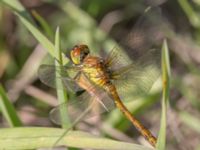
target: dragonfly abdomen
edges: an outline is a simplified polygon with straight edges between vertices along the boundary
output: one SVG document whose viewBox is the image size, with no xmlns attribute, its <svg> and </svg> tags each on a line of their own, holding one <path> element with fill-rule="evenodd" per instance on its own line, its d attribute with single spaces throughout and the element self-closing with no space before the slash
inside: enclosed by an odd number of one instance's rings
<svg viewBox="0 0 200 150">
<path fill-rule="evenodd" d="M 120 98 L 114 85 L 113 84 L 109 84 L 105 86 L 107 88 L 105 88 L 107 92 L 111 95 L 115 103 L 116 107 L 118 107 L 120 110 L 127 118 L 136 128 L 150 143 L 151 145 L 155 147 L 157 139 L 152 135 L 150 131 L 143 126 L 131 113 L 122 102 Z"/>
</svg>

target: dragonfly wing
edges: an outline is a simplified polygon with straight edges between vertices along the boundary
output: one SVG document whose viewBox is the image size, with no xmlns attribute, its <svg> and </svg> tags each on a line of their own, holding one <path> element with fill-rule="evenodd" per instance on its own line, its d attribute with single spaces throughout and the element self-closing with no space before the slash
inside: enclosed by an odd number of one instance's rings
<svg viewBox="0 0 200 150">
<path fill-rule="evenodd" d="M 129 60 L 129 58 L 121 51 L 120 47 L 116 46 L 115 46 L 109 53 L 106 58 L 105 61 L 106 59 L 106 65 L 112 69 L 113 70 L 120 68 L 124 66 L 126 66 L 132 62 L 127 60 Z"/>
<path fill-rule="evenodd" d="M 145 64 L 151 64 L 152 59 L 156 60 L 158 62 L 155 62 L 160 64 L 159 56 L 161 55 L 160 48 L 164 38 L 166 38 L 167 33 L 169 30 L 169 24 L 167 23 L 167 19 L 163 17 L 161 11 L 159 7 L 152 7 L 145 11 L 143 15 L 139 18 L 135 25 L 126 32 L 124 38 L 119 42 L 119 45 L 115 45 L 111 50 L 108 55 L 106 61 L 111 70 L 117 70 L 117 69 L 122 67 L 127 66 L 133 63 L 140 63 L 143 61 L 148 63 Z"/>
<path fill-rule="evenodd" d="M 164 38 L 166 38 L 166 32 L 169 31 L 167 20 L 162 16 L 160 8 L 156 7 L 152 7 L 144 12 L 144 14 L 142 15 L 134 26 L 134 27 L 128 30 L 128 36 L 124 36 L 123 40 L 119 42 L 119 46 L 116 46 L 112 49 L 107 58 L 108 65 L 112 73 L 113 82 L 116 86 L 118 92 L 121 97 L 125 97 L 131 98 L 129 97 L 135 96 L 134 97 L 143 95 L 147 93 L 160 74 L 161 72 L 160 68 L 161 49 L 161 45 Z"/>
<path fill-rule="evenodd" d="M 169 25 L 167 19 L 163 16 L 160 8 L 158 7 L 150 7 L 146 9 L 144 13 L 137 21 L 135 25 L 131 28 L 126 37 L 120 43 L 128 54 L 128 55 L 133 57 L 132 59 L 138 60 L 137 59 L 138 57 L 144 54 L 149 50 L 158 46 L 162 43 L 164 38 L 166 38 L 167 33 L 169 30 Z"/>
<path fill-rule="evenodd" d="M 74 67 L 63 67 L 51 65 L 46 65 L 44 64 L 40 66 L 38 70 L 38 74 L 39 78 L 41 81 L 42 82 L 50 87 L 55 88 L 59 88 L 56 84 L 57 81 L 59 80 L 63 83 L 64 87 L 72 92 L 74 92 L 82 90 L 75 81 L 74 78 L 76 76 L 78 68 Z"/>
<path fill-rule="evenodd" d="M 124 38 L 118 42 L 120 46 L 115 46 L 116 51 L 120 51 L 117 49 L 123 49 L 123 51 L 127 52 L 127 53 L 131 60 L 132 60 L 136 61 L 139 57 L 147 52 L 147 51 L 160 45 L 166 37 L 170 32 L 170 25 L 167 19 L 162 15 L 162 10 L 158 7 L 148 7 L 144 12 L 139 18 L 136 22 L 133 27 L 127 27 L 127 30 L 119 37 L 123 36 Z"/>
<path fill-rule="evenodd" d="M 95 96 L 91 96 L 88 92 L 85 92 L 79 96 L 77 96 L 71 97 L 68 103 L 64 103 L 52 109 L 50 113 L 50 119 L 56 124 L 61 124 L 60 114 L 60 110 L 63 108 L 67 110 L 67 113 L 70 119 L 70 122 L 73 124 L 74 121 L 87 111 L 86 115 L 82 116 L 82 118 L 78 120 L 86 120 L 102 113 L 112 110 L 115 106 L 113 101 L 108 94 L 101 89 L 98 89 L 98 93 L 95 94 Z"/>
<path fill-rule="evenodd" d="M 140 59 L 137 63 L 133 63 L 119 69 L 113 72 L 112 77 L 113 75 L 113 84 L 116 86 L 118 93 L 122 99 L 126 99 L 127 100 L 132 97 L 133 98 L 137 98 L 141 96 L 143 96 L 147 94 L 151 88 L 153 84 L 158 78 L 161 73 L 160 66 L 160 54 L 155 50 L 151 50 L 142 57 Z M 150 58 L 155 58 L 153 59 L 148 59 Z"/>
</svg>

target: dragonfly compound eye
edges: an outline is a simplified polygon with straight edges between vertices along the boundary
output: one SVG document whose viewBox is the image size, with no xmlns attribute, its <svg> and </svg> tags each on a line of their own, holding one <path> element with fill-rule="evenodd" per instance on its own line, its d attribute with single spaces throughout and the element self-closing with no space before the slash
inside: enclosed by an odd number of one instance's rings
<svg viewBox="0 0 200 150">
<path fill-rule="evenodd" d="M 84 59 L 89 53 L 89 49 L 87 45 L 76 45 L 76 47 L 75 45 L 71 51 L 71 58 L 74 64 L 78 64 L 82 63 Z"/>
<path fill-rule="evenodd" d="M 87 45 L 80 45 L 80 60 L 83 61 L 85 57 L 89 54 L 89 49 Z"/>
</svg>

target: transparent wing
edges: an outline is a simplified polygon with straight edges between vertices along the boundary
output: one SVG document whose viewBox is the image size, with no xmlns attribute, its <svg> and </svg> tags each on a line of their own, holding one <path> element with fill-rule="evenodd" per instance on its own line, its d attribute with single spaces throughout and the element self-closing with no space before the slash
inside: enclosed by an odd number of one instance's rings
<svg viewBox="0 0 200 150">
<path fill-rule="evenodd" d="M 61 124 L 60 114 L 60 110 L 63 108 L 67 108 L 67 112 L 68 116 L 69 117 L 72 124 L 81 116 L 83 117 L 78 120 L 86 120 L 97 115 L 115 108 L 114 102 L 113 101 L 108 94 L 101 89 L 96 89 L 95 96 L 91 96 L 88 92 L 85 92 L 79 96 L 71 97 L 68 103 L 66 104 L 64 103 L 58 106 L 51 110 L 50 115 L 50 119 L 56 124 Z M 86 115 L 82 116 L 83 113 L 84 115 L 86 110 L 87 111 Z"/>
<path fill-rule="evenodd" d="M 39 79 L 45 84 L 53 88 L 60 88 L 56 86 L 56 82 L 59 80 L 63 82 L 64 87 L 71 91 L 71 92 L 83 90 L 79 86 L 75 81 L 74 78 L 77 74 L 78 72 L 78 68 L 74 67 L 67 67 L 63 66 L 63 67 L 51 65 L 44 65 L 46 64 L 39 66 L 38 73 Z M 55 75 L 58 74 L 60 75 Z"/>
<path fill-rule="evenodd" d="M 163 15 L 162 16 L 161 9 L 158 7 L 150 7 L 146 9 L 144 13 L 138 20 L 134 26 L 127 32 L 129 33 L 120 43 L 129 55 L 135 59 L 137 59 L 138 56 L 140 56 L 152 48 L 155 48 L 156 46 L 160 46 L 160 45 L 165 37 L 166 39 L 168 25 L 167 20 Z"/>
<path fill-rule="evenodd" d="M 128 30 L 123 32 L 125 33 L 121 35 L 121 40 L 118 45 L 115 45 L 111 50 L 108 55 L 108 60 L 113 60 L 115 61 L 111 61 L 111 66 L 118 66 L 115 68 L 119 68 L 119 66 L 117 65 L 123 64 L 127 65 L 131 62 L 135 62 L 140 61 L 140 57 L 146 54 L 149 50 L 158 48 L 158 46 L 160 51 L 160 46 L 164 38 L 166 38 L 170 27 L 168 22 L 166 18 L 162 15 L 161 10 L 159 7 L 148 7 L 143 14 L 130 29 L 126 29 Z"/>
<path fill-rule="evenodd" d="M 118 93 L 122 99 L 127 101 L 135 99 L 141 96 L 143 96 L 147 94 L 151 88 L 153 84 L 158 78 L 161 72 L 160 71 L 160 61 L 159 63 L 160 58 L 160 54 L 155 50 L 151 50 L 142 57 L 138 61 L 126 66 L 120 68 L 112 73 L 113 79 L 113 83 L 116 87 Z M 151 59 L 149 61 L 149 58 L 153 58 Z"/>
<path fill-rule="evenodd" d="M 119 46 L 115 46 L 109 53 L 106 61 L 110 69 L 111 69 L 113 82 L 115 85 L 119 94 L 122 99 L 136 98 L 147 93 L 160 74 L 161 45 L 163 40 L 166 36 L 168 28 L 166 20 L 162 15 L 160 9 L 156 7 L 146 10 L 144 13 L 139 19 L 132 29 L 130 29 L 129 34 L 125 37 L 123 39 L 119 44 Z"/>
<path fill-rule="evenodd" d="M 121 52 L 123 51 L 119 48 L 120 47 L 115 46 L 109 53 L 107 56 L 105 60 L 106 62 L 107 67 L 113 70 L 117 70 L 122 67 L 127 66 L 133 62 L 129 61 L 129 59 L 127 55 Z"/>
</svg>

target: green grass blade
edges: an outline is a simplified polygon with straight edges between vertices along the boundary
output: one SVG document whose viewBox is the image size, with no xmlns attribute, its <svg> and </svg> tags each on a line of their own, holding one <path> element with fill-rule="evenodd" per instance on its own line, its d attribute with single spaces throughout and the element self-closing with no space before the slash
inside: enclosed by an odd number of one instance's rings
<svg viewBox="0 0 200 150">
<path fill-rule="evenodd" d="M 44 18 L 37 13 L 37 12 L 33 10 L 32 12 L 31 10 L 31 12 L 34 17 L 39 23 L 44 31 L 48 36 L 49 37 L 51 37 L 52 38 L 54 34 L 51 28 L 48 23 L 48 21 L 47 23 L 45 19 L 44 21 Z"/>
<path fill-rule="evenodd" d="M 22 125 L 21 121 L 17 115 L 17 111 L 16 113 L 15 109 L 12 104 L 9 100 L 1 84 L 0 85 L 0 108 L 3 115 L 7 121 L 8 123 L 11 127 L 15 127 L 22 126 Z"/>
<path fill-rule="evenodd" d="M 22 8 L 18 8 L 18 5 L 12 5 L 12 3 L 9 3 L 11 2 L 4 0 L 0 0 L 10 7 L 12 11 L 16 14 L 25 26 L 33 35 L 38 41 L 48 52 L 52 57 L 55 57 L 56 55 L 54 50 L 55 50 L 54 44 L 48 40 L 49 39 L 37 29 L 32 23 L 33 22 L 29 20 L 31 19 L 27 19 L 26 15 L 23 14 L 28 14 L 28 12 L 27 12 L 23 9 Z M 65 64 L 69 61 L 65 55 L 63 53 L 62 56 L 64 64 Z M 13 3 L 19 3 L 18 1 L 12 0 Z M 23 6 L 19 4 L 21 7 Z M 21 11 L 18 11 L 19 10 Z"/>
<path fill-rule="evenodd" d="M 56 58 L 59 60 L 55 60 L 55 65 L 57 68 L 57 70 L 60 70 L 63 65 L 62 54 L 61 50 L 60 49 L 60 37 L 59 28 L 57 28 L 55 36 L 55 58 Z M 56 72 L 56 86 L 60 88 L 57 88 L 57 94 L 59 102 L 59 104 L 66 103 L 67 101 L 67 92 L 63 85 L 62 80 L 60 80 L 60 76 L 59 72 Z M 68 128 L 70 126 L 67 112 L 67 108 L 65 107 L 61 107 L 60 114 L 61 121 L 63 129 L 64 128 Z"/>
<path fill-rule="evenodd" d="M 23 12 L 24 10 L 25 12 L 25 8 L 24 8 L 22 4 L 21 6 L 21 4 L 19 1 L 15 0 L 8 0 L 10 1 L 4 0 L 0 0 L 0 2 L 1 2 L 7 5 L 13 9 L 17 11 Z"/>
<path fill-rule="evenodd" d="M 0 141 L 1 149 L 13 149 L 13 148 L 22 150 L 29 149 L 46 148 L 50 148 L 55 140 L 63 133 L 64 129 L 52 128 L 30 127 L 26 127 L 28 128 L 20 128 L 0 129 Z M 143 146 L 142 146 L 135 144 L 123 142 L 112 140 L 106 138 L 102 138 L 89 134 L 85 132 L 74 131 L 70 131 L 58 144 L 60 146 L 64 146 L 80 148 L 92 149 L 111 150 L 120 150 L 124 149 L 129 150 L 151 150 L 153 149 Z"/>
<path fill-rule="evenodd" d="M 199 16 L 194 10 L 188 0 L 178 0 L 179 3 L 183 10 L 186 14 L 191 24 L 192 25 L 197 28 L 199 28 L 200 26 L 200 20 Z"/>
<path fill-rule="evenodd" d="M 0 0 L 0 2 L 1 2 L 9 7 L 13 10 L 19 13 L 24 17 L 25 17 L 31 21 L 32 23 L 33 21 L 31 17 L 24 7 L 23 6 L 18 0 Z"/>
<path fill-rule="evenodd" d="M 200 133 L 200 122 L 199 118 L 194 117 L 194 116 L 186 112 L 180 112 L 179 114 L 180 118 L 182 121 L 183 122 L 192 129 Z"/>
<path fill-rule="evenodd" d="M 156 147 L 159 150 L 165 150 L 166 148 L 166 125 L 167 111 L 167 107 L 169 99 L 169 95 L 170 81 L 170 67 L 169 54 L 168 49 L 167 42 L 168 41 L 164 40 L 162 50 L 162 76 L 163 88 L 162 105 L 161 123 L 160 128 L 158 139 L 158 141 Z"/>
<path fill-rule="evenodd" d="M 40 31 L 31 24 L 31 22 L 30 22 L 25 18 L 19 14 L 20 13 L 15 12 L 18 17 L 19 17 L 22 22 L 27 28 L 34 36 L 42 45 L 45 49 L 47 49 L 50 55 L 54 57 L 55 55 L 54 49 L 55 49 L 53 44 L 43 35 Z"/>
</svg>

